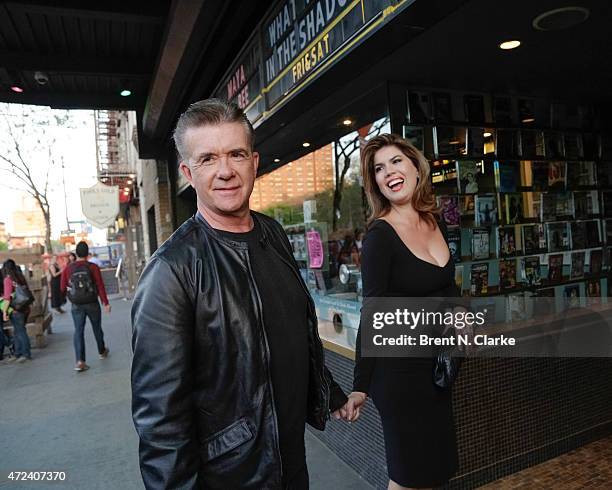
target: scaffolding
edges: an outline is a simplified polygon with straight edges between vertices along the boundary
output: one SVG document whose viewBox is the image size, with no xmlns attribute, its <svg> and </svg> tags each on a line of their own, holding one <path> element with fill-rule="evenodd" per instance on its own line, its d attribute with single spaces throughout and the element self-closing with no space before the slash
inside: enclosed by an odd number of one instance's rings
<svg viewBox="0 0 612 490">
<path fill-rule="evenodd" d="M 127 146 L 128 140 L 126 118 L 125 112 L 113 110 L 98 110 L 94 112 L 96 145 L 97 149 L 97 172 L 98 178 L 101 182 L 120 185 L 121 177 L 125 177 L 134 172 L 129 166 Z"/>
</svg>

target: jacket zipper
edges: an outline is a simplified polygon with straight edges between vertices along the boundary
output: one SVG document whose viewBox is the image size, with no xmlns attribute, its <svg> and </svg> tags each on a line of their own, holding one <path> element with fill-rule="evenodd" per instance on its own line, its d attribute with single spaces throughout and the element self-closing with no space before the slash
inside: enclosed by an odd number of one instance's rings
<svg viewBox="0 0 612 490">
<path fill-rule="evenodd" d="M 304 283 L 299 271 L 296 271 L 295 266 L 289 262 L 286 258 L 281 255 L 271 243 L 270 247 L 274 252 L 292 271 L 297 277 L 298 281 L 305 292 L 307 296 L 309 305 L 310 314 L 316 319 L 316 315 L 313 310 L 313 301 L 307 288 Z M 330 387 L 328 382 L 324 375 L 325 364 L 324 355 L 322 361 L 323 366 L 321 371 L 319 374 L 321 383 L 325 390 L 325 399 L 326 407 L 325 405 L 326 420 L 330 419 L 329 400 L 330 402 Z M 322 342 L 318 332 L 318 328 L 315 328 L 316 339 L 322 347 Z"/>
<path fill-rule="evenodd" d="M 263 308 L 260 295 L 257 286 L 252 270 L 249 254 L 247 250 L 246 254 L 249 276 L 255 287 L 254 288 L 257 299 L 257 304 L 259 325 L 263 335 L 266 352 L 266 367 L 268 384 L 270 391 L 272 412 L 273 411 L 275 431 L 275 445 L 278 456 L 280 467 L 281 482 L 282 482 L 283 468 L 279 439 L 279 430 L 278 426 L 277 413 L 275 405 L 274 391 L 272 382 L 270 366 L 270 353 L 268 340 L 263 318 Z"/>
</svg>

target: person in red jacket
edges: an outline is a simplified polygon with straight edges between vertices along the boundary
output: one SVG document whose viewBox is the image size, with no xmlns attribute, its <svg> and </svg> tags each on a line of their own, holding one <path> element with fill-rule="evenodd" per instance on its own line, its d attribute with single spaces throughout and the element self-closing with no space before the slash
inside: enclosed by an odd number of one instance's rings
<svg viewBox="0 0 612 490">
<path fill-rule="evenodd" d="M 60 288 L 63 294 L 67 294 L 72 304 L 72 315 L 75 327 L 74 338 L 74 344 L 76 359 L 75 371 L 81 372 L 90 368 L 85 361 L 84 329 L 87 317 L 90 320 L 96 341 L 100 359 L 105 359 L 109 353 L 104 341 L 104 335 L 101 324 L 101 310 L 98 296 L 108 313 L 112 312 L 107 296 L 99 267 L 95 264 L 88 261 L 89 248 L 86 242 L 82 241 L 77 244 L 76 250 L 77 260 L 67 265 L 62 272 Z"/>
</svg>

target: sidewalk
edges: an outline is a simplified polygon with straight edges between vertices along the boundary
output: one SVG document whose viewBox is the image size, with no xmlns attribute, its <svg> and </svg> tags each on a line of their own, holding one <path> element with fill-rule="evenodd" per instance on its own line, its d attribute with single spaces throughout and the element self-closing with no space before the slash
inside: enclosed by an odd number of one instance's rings
<svg viewBox="0 0 612 490">
<path fill-rule="evenodd" d="M 90 324 L 86 328 L 86 353 L 90 370 L 80 373 L 73 371 L 74 355 L 72 340 L 73 327 L 69 311 L 63 315 L 55 315 L 53 325 L 54 334 L 49 336 L 47 348 L 32 350 L 33 361 L 22 364 L 0 364 L 0 488 L 138 489 L 143 488 L 138 465 L 138 439 L 131 421 L 129 376 L 131 356 L 129 311 L 132 304 L 118 299 L 110 301 L 113 307 L 112 315 L 103 314 L 103 327 L 106 340 L 111 352 L 108 359 L 99 361 Z M 369 485 L 307 431 L 306 443 L 312 490 L 371 489 Z M 59 483 L 24 482 L 16 483 L 7 480 L 8 471 L 65 471 L 66 481 Z"/>
</svg>

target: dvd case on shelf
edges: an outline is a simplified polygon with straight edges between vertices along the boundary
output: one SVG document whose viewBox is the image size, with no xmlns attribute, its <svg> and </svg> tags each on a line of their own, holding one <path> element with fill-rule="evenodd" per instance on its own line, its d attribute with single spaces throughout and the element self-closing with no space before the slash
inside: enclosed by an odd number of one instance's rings
<svg viewBox="0 0 612 490">
<path fill-rule="evenodd" d="M 451 227 L 453 228 L 448 228 L 448 232 L 447 236 L 449 249 L 452 259 L 456 263 L 461 261 L 461 231 L 459 227 Z"/>
<path fill-rule="evenodd" d="M 425 124 L 431 122 L 432 119 L 431 114 L 431 101 L 429 93 L 424 92 L 408 91 L 408 120 L 410 124 Z"/>
<path fill-rule="evenodd" d="M 488 263 L 476 263 L 471 265 L 470 285 L 470 289 L 472 296 L 477 296 L 486 295 L 488 292 Z"/>
<path fill-rule="evenodd" d="M 503 158 L 512 158 L 518 156 L 518 148 L 517 131 L 510 129 L 498 129 L 496 132 L 496 148 L 495 152 L 498 157 Z"/>
<path fill-rule="evenodd" d="M 587 297 L 592 298 L 601 298 L 601 285 L 599 279 L 591 279 L 586 282 L 585 288 L 586 286 L 586 293 Z"/>
<path fill-rule="evenodd" d="M 603 190 L 602 195 L 603 215 L 607 217 L 612 217 L 612 191 L 604 191 Z"/>
<path fill-rule="evenodd" d="M 502 210 L 501 215 L 505 224 L 514 224 L 521 223 L 524 217 L 523 208 L 523 197 L 521 193 L 507 193 L 500 197 L 500 202 L 502 206 Z"/>
<path fill-rule="evenodd" d="M 590 191 L 576 191 L 573 193 L 574 207 L 574 217 L 577 219 L 584 219 L 596 217 L 600 216 L 599 209 L 599 205 L 598 194 L 596 190 Z"/>
<path fill-rule="evenodd" d="M 459 225 L 460 221 L 459 205 L 458 202 L 459 197 L 456 195 L 442 195 L 438 197 L 438 203 L 441 208 L 442 217 L 447 225 L 453 226 L 455 225 Z"/>
<path fill-rule="evenodd" d="M 584 157 L 583 145 L 582 140 L 582 135 L 579 133 L 564 133 L 563 141 L 565 153 L 565 157 L 569 159 L 579 159 Z"/>
<path fill-rule="evenodd" d="M 597 185 L 595 162 L 591 161 L 579 161 L 577 162 L 571 162 L 567 167 L 567 179 L 573 189 L 593 188 Z"/>
<path fill-rule="evenodd" d="M 437 92 L 432 94 L 433 109 L 434 113 L 434 118 L 437 123 L 451 123 L 453 120 L 451 99 L 451 95 L 448 93 Z"/>
<path fill-rule="evenodd" d="M 531 185 L 535 191 L 545 191 L 548 189 L 549 173 L 549 167 L 548 162 L 540 161 L 534 161 L 531 165 Z"/>
<path fill-rule="evenodd" d="M 497 228 L 497 256 L 501 258 L 510 257 L 516 255 L 517 251 L 516 241 L 515 226 L 501 226 Z"/>
<path fill-rule="evenodd" d="M 475 200 L 473 194 L 467 194 L 460 196 L 460 217 L 462 225 L 467 227 L 475 225 Z"/>
<path fill-rule="evenodd" d="M 594 250 L 590 250 L 589 259 L 589 273 L 592 275 L 596 275 L 600 274 L 602 270 L 603 260 L 603 253 L 601 249 L 596 249 Z"/>
<path fill-rule="evenodd" d="M 501 290 L 515 289 L 516 285 L 516 259 L 507 259 L 499 261 L 499 285 Z"/>
<path fill-rule="evenodd" d="M 480 172 L 479 162 L 474 160 L 460 160 L 456 162 L 456 168 L 458 191 L 461 194 L 474 194 L 478 193 L 479 189 L 478 183 Z"/>
<path fill-rule="evenodd" d="M 514 113 L 513 108 L 513 98 L 506 96 L 495 96 L 493 100 L 493 104 L 494 120 L 497 124 L 501 124 L 512 125 L 515 121 Z"/>
<path fill-rule="evenodd" d="M 577 252 L 572 252 L 571 256 L 571 260 L 570 279 L 582 278 L 584 275 L 585 251 L 575 251 Z"/>
<path fill-rule="evenodd" d="M 587 244 L 587 227 L 585 221 L 574 221 L 570 223 L 571 235 L 571 248 L 575 250 L 580 249 L 586 248 Z"/>
<path fill-rule="evenodd" d="M 564 303 L 566 309 L 578 308 L 580 306 L 580 302 L 579 285 L 577 284 L 572 284 L 564 286 L 564 299 L 565 299 Z"/>
<path fill-rule="evenodd" d="M 556 190 L 565 190 L 566 186 L 567 179 L 566 166 L 566 162 L 557 161 L 553 161 L 548 163 L 548 188 Z"/>
<path fill-rule="evenodd" d="M 526 308 L 525 295 L 523 292 L 516 292 L 508 295 L 507 299 L 508 311 L 507 320 L 513 322 L 525 321 L 528 317 L 528 313 Z"/>
<path fill-rule="evenodd" d="M 560 219 L 565 219 L 569 220 L 574 219 L 573 192 L 561 192 L 556 195 L 556 216 Z"/>
<path fill-rule="evenodd" d="M 455 266 L 455 283 L 460 293 L 463 291 L 463 272 L 464 266 L 462 265 L 459 265 Z"/>
<path fill-rule="evenodd" d="M 540 266 L 540 260 L 538 256 L 532 256 L 530 257 L 526 257 L 522 259 L 521 276 L 522 281 L 528 286 L 537 286 L 541 284 Z"/>
<path fill-rule="evenodd" d="M 488 259 L 490 254 L 490 238 L 488 229 L 484 228 L 473 228 L 472 231 L 472 260 L 477 260 Z"/>
<path fill-rule="evenodd" d="M 541 216 L 540 220 L 543 222 L 550 221 L 554 221 L 556 218 L 556 194 L 552 193 L 542 193 L 542 199 Z"/>
<path fill-rule="evenodd" d="M 515 192 L 520 184 L 520 174 L 518 161 L 494 161 L 494 167 L 496 182 L 496 187 L 499 192 Z"/>
<path fill-rule="evenodd" d="M 484 135 L 485 131 L 483 127 L 468 127 L 467 130 L 466 145 L 465 154 L 469 157 L 481 157 L 485 155 L 485 139 Z"/>
<path fill-rule="evenodd" d="M 601 246 L 602 243 L 600 231 L 600 221 L 596 219 L 597 220 L 590 220 L 586 222 L 587 246 L 588 248 Z"/>
<path fill-rule="evenodd" d="M 598 161 L 597 164 L 597 174 L 598 188 L 602 189 L 607 189 L 612 188 L 612 161 Z"/>
<path fill-rule="evenodd" d="M 434 152 L 437 158 L 454 158 L 466 155 L 466 140 L 467 128 L 463 127 L 449 126 L 434 126 Z"/>
<path fill-rule="evenodd" d="M 404 126 L 403 129 L 404 134 L 404 138 L 408 140 L 414 147 L 423 153 L 425 153 L 424 128 L 423 126 Z"/>
<path fill-rule="evenodd" d="M 551 283 L 557 283 L 562 281 L 563 277 L 563 254 L 548 255 L 548 281 Z"/>
<path fill-rule="evenodd" d="M 524 254 L 532 254 L 547 252 L 547 245 L 544 225 L 540 223 L 528 224 L 522 226 Z"/>
<path fill-rule="evenodd" d="M 546 157 L 551 159 L 556 158 L 564 158 L 563 137 L 563 133 L 551 131 L 545 131 L 544 134 L 545 147 Z"/>
<path fill-rule="evenodd" d="M 524 129 L 519 132 L 520 140 L 520 155 L 524 158 L 541 158 L 545 156 L 545 148 L 543 132 L 538 130 L 530 130 Z"/>
<path fill-rule="evenodd" d="M 569 250 L 569 240 L 567 222 L 554 222 L 546 224 L 547 228 L 546 234 L 548 239 L 548 251 L 551 252 Z"/>
<path fill-rule="evenodd" d="M 497 199 L 497 194 L 485 194 L 481 195 L 477 194 L 475 197 L 476 217 L 476 226 L 490 226 L 498 224 Z"/>
</svg>

